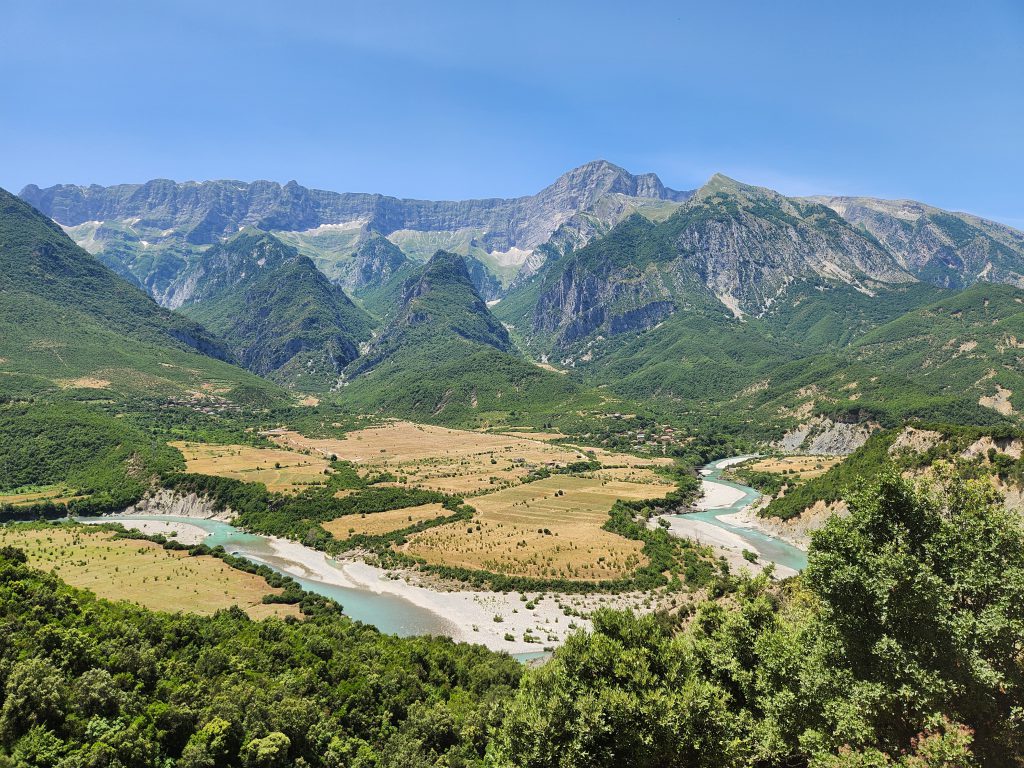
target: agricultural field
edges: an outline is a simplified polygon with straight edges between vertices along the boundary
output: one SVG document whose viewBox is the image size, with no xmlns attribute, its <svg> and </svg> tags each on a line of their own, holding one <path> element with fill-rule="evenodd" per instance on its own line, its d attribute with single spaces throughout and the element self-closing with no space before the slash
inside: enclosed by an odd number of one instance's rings
<svg viewBox="0 0 1024 768">
<path fill-rule="evenodd" d="M 357 534 L 380 536 L 425 521 L 453 514 L 438 503 L 374 513 L 346 515 L 321 525 L 337 539 L 343 540 Z"/>
<path fill-rule="evenodd" d="M 822 475 L 832 467 L 842 461 L 843 457 L 835 456 L 786 456 L 784 457 L 770 457 L 756 462 L 748 466 L 751 471 L 791 475 L 800 480 L 811 479 Z"/>
<path fill-rule="evenodd" d="M 232 478 L 248 482 L 262 482 L 273 492 L 291 493 L 300 491 L 307 487 L 324 484 L 329 461 L 320 455 L 311 456 L 289 450 L 238 445 L 222 445 L 179 441 L 170 444 L 181 451 L 185 458 L 188 472 Z"/>
<path fill-rule="evenodd" d="M 591 458 L 582 448 L 550 444 L 544 440 L 561 436 L 554 433 L 527 436 L 523 434 L 496 434 L 444 428 L 398 421 L 349 433 L 343 439 L 312 439 L 290 431 L 267 434 L 278 445 L 300 451 L 318 453 L 325 457 L 335 456 L 373 471 L 389 471 L 409 486 L 456 494 L 471 494 L 489 491 L 516 484 L 538 468 L 561 466 Z M 670 464 L 671 460 L 643 458 L 597 450 L 591 454 L 605 466 L 624 467 L 649 467 L 656 464 Z"/>
<path fill-rule="evenodd" d="M 412 536 L 402 551 L 432 563 L 487 570 L 510 575 L 585 580 L 609 579 L 626 575 L 645 563 L 641 542 L 623 538 L 602 528 L 615 501 L 662 498 L 675 487 L 652 474 L 645 483 L 590 476 L 558 475 L 466 500 L 478 512 L 470 523 L 460 522 L 437 527 Z"/>
<path fill-rule="evenodd" d="M 76 497 L 75 493 L 63 485 L 35 486 L 29 486 L 8 491 L 0 494 L 0 506 L 6 505 L 21 506 L 35 504 L 41 502 L 50 501 L 56 504 L 65 503 Z"/>
<path fill-rule="evenodd" d="M 261 603 L 264 594 L 279 594 L 282 590 L 270 587 L 262 577 L 234 569 L 212 556 L 193 557 L 182 551 L 166 550 L 156 543 L 142 540 L 113 539 L 110 531 L 93 531 L 71 526 L 39 528 L 16 527 L 0 527 L 0 546 L 14 546 L 26 551 L 30 566 L 54 573 L 70 585 L 90 590 L 100 598 L 130 602 L 154 610 L 174 612 L 181 611 L 206 615 L 231 606 L 239 606 L 255 620 L 269 616 L 300 616 L 295 605 Z"/>
</svg>

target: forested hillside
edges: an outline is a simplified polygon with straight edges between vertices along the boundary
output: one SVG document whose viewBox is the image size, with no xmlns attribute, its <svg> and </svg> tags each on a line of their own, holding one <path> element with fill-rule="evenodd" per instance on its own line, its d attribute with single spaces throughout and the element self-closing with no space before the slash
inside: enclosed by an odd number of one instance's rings
<svg viewBox="0 0 1024 768">
<path fill-rule="evenodd" d="M 519 356 L 505 327 L 494 317 L 475 290 L 462 257 L 440 250 L 403 288 L 401 310 L 361 356 L 344 371 L 351 381 L 341 390 L 340 399 L 347 405 L 372 411 L 450 424 L 467 424 L 521 410 L 538 415 L 557 411 L 570 402 L 597 402 L 595 395 L 585 394 L 565 377 L 534 365 Z"/>
<path fill-rule="evenodd" d="M 353 304 L 343 290 L 329 282 L 310 260 L 272 236 L 263 234 L 243 234 L 225 243 L 211 247 L 184 280 L 191 287 L 179 310 L 225 338 L 240 363 L 252 372 L 307 391 L 325 390 L 334 384 L 341 370 L 359 355 L 358 345 L 369 338 L 373 322 L 368 315 Z"/>
<path fill-rule="evenodd" d="M 275 386 L 226 362 L 235 360 L 225 342 L 194 322 L 162 309 L 138 289 L 125 282 L 76 245 L 54 223 L 11 194 L 0 189 L 0 319 L 6 332 L 0 340 L 0 372 L 6 397 L 64 390 L 98 390 L 119 396 L 189 396 L 195 392 L 226 400 L 258 396 L 273 401 L 283 393 Z"/>
</svg>

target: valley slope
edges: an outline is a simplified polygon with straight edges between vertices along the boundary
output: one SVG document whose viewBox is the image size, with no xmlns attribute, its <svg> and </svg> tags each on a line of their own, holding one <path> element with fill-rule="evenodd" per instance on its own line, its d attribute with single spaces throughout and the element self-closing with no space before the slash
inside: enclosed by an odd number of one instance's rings
<svg viewBox="0 0 1024 768">
<path fill-rule="evenodd" d="M 196 323 L 157 306 L 146 294 L 126 283 L 75 244 L 57 225 L 14 196 L 0 189 L 0 323 L 6 329 L 0 341 L 0 372 L 5 396 L 34 396 L 44 392 L 91 390 L 94 396 L 140 396 L 192 398 L 215 400 L 279 400 L 283 393 L 275 386 L 230 364 L 235 358 L 225 342 Z"/>
</svg>

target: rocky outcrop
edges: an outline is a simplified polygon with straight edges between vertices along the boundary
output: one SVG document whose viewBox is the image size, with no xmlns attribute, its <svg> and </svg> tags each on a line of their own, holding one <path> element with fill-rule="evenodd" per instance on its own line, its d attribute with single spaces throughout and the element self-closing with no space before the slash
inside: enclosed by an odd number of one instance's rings
<svg viewBox="0 0 1024 768">
<path fill-rule="evenodd" d="M 990 436 L 986 436 L 979 439 L 970 445 L 960 454 L 961 458 L 970 459 L 985 458 L 990 450 L 994 450 L 998 453 L 1007 455 L 1014 459 L 1020 459 L 1024 451 L 1024 444 L 1020 439 L 1006 438 L 994 438 Z"/>
<path fill-rule="evenodd" d="M 538 298 L 532 317 L 533 332 L 556 337 L 556 346 L 565 347 L 599 332 L 608 335 L 649 329 L 676 311 L 673 292 L 661 277 L 661 273 L 654 267 L 643 270 L 631 265 L 620 267 L 609 263 L 598 264 L 596 268 L 581 260 L 574 260 Z"/>
<path fill-rule="evenodd" d="M 359 246 L 353 255 L 352 264 L 347 273 L 340 281 L 341 286 L 350 291 L 356 292 L 368 286 L 380 285 L 391 279 L 409 260 L 400 248 L 379 234 L 371 234 Z"/>
<path fill-rule="evenodd" d="M 852 224 L 865 230 L 899 261 L 902 266 L 921 280 L 944 287 L 961 288 L 982 280 L 1007 283 L 1024 288 L 1024 232 L 969 214 L 946 211 L 911 200 L 885 200 L 857 197 L 817 197 L 808 199 L 829 206 Z"/>
<path fill-rule="evenodd" d="M 790 430 L 779 440 L 772 444 L 774 448 L 788 452 L 798 452 L 813 455 L 848 455 L 864 444 L 878 425 L 873 424 L 836 422 L 827 418 L 817 417 Z"/>
<path fill-rule="evenodd" d="M 642 331 L 660 322 L 677 309 L 696 305 L 741 317 L 763 315 L 794 283 L 850 286 L 866 294 L 876 284 L 898 284 L 915 281 L 885 250 L 824 205 L 787 198 L 770 190 L 744 185 L 717 174 L 661 224 L 634 214 L 615 227 L 611 232 L 542 269 L 542 284 L 531 318 L 510 318 L 515 326 L 528 328 L 529 338 L 545 338 L 550 347 L 540 352 L 557 351 L 594 334 L 612 335 L 628 331 Z"/>
<path fill-rule="evenodd" d="M 850 512 L 848 505 L 843 501 L 831 502 L 827 503 L 820 500 L 794 517 L 784 520 L 779 518 L 758 515 L 773 498 L 763 496 L 757 503 L 739 515 L 741 524 L 747 524 L 803 550 L 808 550 L 813 532 L 823 527 L 828 520 L 835 516 L 846 517 Z"/>
<path fill-rule="evenodd" d="M 903 453 L 924 453 L 936 445 L 943 439 L 943 435 L 937 431 L 916 429 L 912 427 L 906 427 L 901 431 L 887 451 L 890 456 L 895 457 Z"/>
<path fill-rule="evenodd" d="M 167 489 L 158 489 L 148 494 L 135 504 L 126 508 L 121 514 L 126 515 L 163 515 L 228 521 L 235 516 L 231 509 L 218 509 L 212 500 L 192 494 L 179 494 Z"/>
<path fill-rule="evenodd" d="M 485 302 L 499 299 L 503 294 L 503 287 L 499 279 L 493 275 L 482 262 L 472 257 L 466 257 L 465 263 L 472 283 L 477 292 Z"/>
</svg>

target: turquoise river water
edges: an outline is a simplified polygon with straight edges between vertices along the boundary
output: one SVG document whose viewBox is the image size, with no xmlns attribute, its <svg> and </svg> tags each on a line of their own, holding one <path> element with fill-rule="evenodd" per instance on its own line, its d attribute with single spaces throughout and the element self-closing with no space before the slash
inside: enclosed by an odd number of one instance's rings
<svg viewBox="0 0 1024 768">
<path fill-rule="evenodd" d="M 429 634 L 451 636 L 456 630 L 451 621 L 396 595 L 379 593 L 366 589 L 339 586 L 311 578 L 299 577 L 287 571 L 296 564 L 275 554 L 267 539 L 260 535 L 247 533 L 225 522 L 203 519 L 168 516 L 132 516 L 104 516 L 103 521 L 119 522 L 130 528 L 133 521 L 146 520 L 187 524 L 201 528 L 209 534 L 205 542 L 209 547 L 223 546 L 225 550 L 292 576 L 306 590 L 332 598 L 342 605 L 346 614 L 352 618 L 375 626 L 383 632 L 400 636 Z M 721 479 L 721 474 L 729 459 L 706 465 L 705 481 L 729 486 L 743 492 L 742 498 L 726 507 L 686 514 L 737 534 L 765 559 L 799 570 L 806 566 L 806 553 L 769 535 L 720 520 L 721 516 L 739 511 L 760 497 L 757 490 Z M 544 655 L 539 653 L 517 655 L 522 661 Z"/>
<path fill-rule="evenodd" d="M 715 483 L 733 488 L 743 493 L 742 497 L 727 506 L 679 515 L 705 522 L 737 535 L 765 560 L 773 562 L 798 570 L 803 570 L 807 564 L 807 553 L 778 538 L 757 530 L 727 522 L 720 518 L 740 511 L 757 500 L 761 494 L 753 488 L 723 479 L 722 474 L 725 468 L 742 457 L 735 457 L 710 463 L 704 467 L 704 480 L 708 483 Z"/>
<path fill-rule="evenodd" d="M 398 596 L 374 592 L 370 590 L 339 586 L 314 579 L 300 577 L 286 571 L 294 563 L 276 556 L 264 536 L 244 532 L 225 522 L 203 519 L 168 516 L 109 516 L 101 519 L 105 522 L 118 522 L 130 528 L 133 521 L 146 520 L 194 525 L 211 534 L 203 542 L 211 547 L 223 546 L 226 551 L 268 566 L 295 579 L 305 590 L 331 598 L 342 605 L 346 614 L 352 618 L 375 626 L 383 632 L 403 636 L 428 634 L 451 635 L 455 629 L 450 621 L 428 610 Z"/>
</svg>

